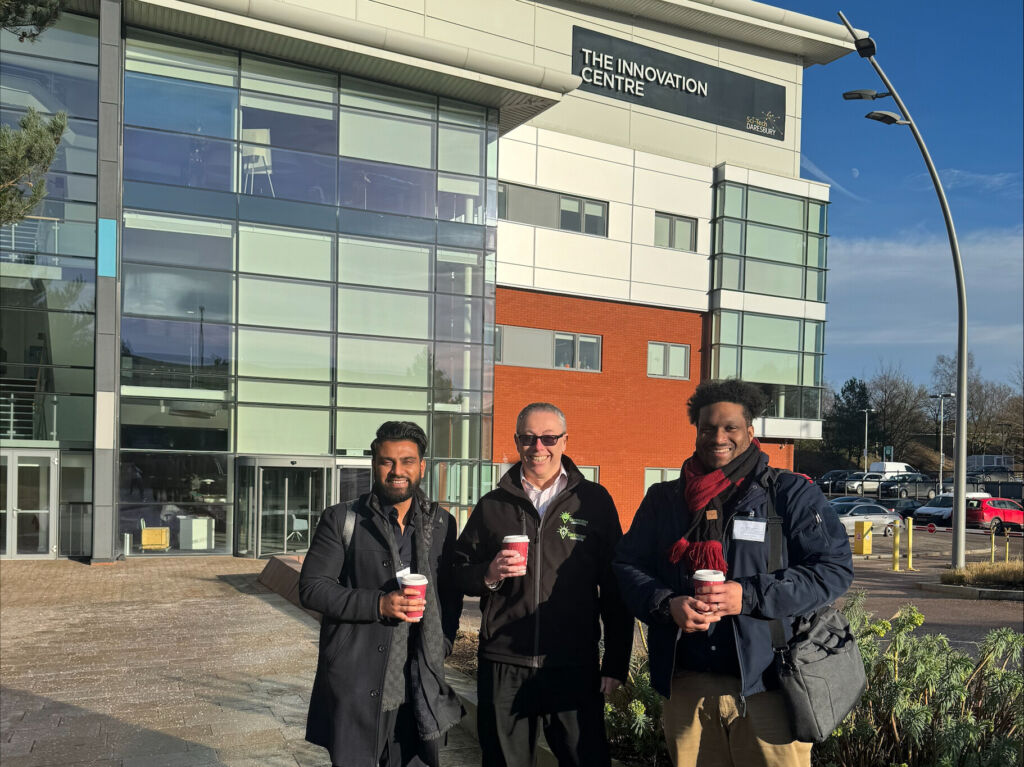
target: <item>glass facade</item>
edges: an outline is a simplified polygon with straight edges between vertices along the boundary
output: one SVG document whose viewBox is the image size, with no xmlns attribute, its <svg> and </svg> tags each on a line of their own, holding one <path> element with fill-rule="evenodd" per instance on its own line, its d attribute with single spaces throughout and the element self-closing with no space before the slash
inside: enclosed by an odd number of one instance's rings
<svg viewBox="0 0 1024 767">
<path fill-rule="evenodd" d="M 481 459 L 489 459 L 492 375 L 483 374 L 492 356 L 494 283 L 493 216 L 496 114 L 481 107 L 129 29 L 126 41 L 122 339 L 121 466 L 136 483 L 122 488 L 121 531 L 134 533 L 141 525 L 171 527 L 170 550 L 177 549 L 171 516 L 213 517 L 217 550 L 228 548 L 237 490 L 232 465 L 238 457 L 364 458 L 378 424 L 390 418 L 417 422 L 430 436 L 428 487 L 449 504 L 466 507 L 477 499 Z M 147 477 L 176 477 L 173 493 Z M 295 530 L 280 524 L 294 544 Z"/>
</svg>

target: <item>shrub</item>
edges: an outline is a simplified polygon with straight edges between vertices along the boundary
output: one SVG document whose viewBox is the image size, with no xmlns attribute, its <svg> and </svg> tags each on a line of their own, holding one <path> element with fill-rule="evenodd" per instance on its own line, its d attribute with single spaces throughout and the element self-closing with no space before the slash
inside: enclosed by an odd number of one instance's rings
<svg viewBox="0 0 1024 767">
<path fill-rule="evenodd" d="M 661 723 L 662 699 L 651 685 L 645 626 L 637 622 L 642 649 L 633 651 L 630 662 L 630 671 L 624 684 L 608 697 L 605 706 L 605 721 L 608 740 L 615 755 L 627 760 L 632 764 L 639 764 L 657 767 L 671 764 L 665 744 Z"/>
<path fill-rule="evenodd" d="M 944 635 L 915 636 L 913 632 L 925 621 L 915 606 L 906 604 L 891 620 L 874 620 L 864 609 L 865 594 L 859 591 L 848 598 L 843 609 L 857 637 L 868 679 L 868 687 L 858 706 L 828 740 L 814 748 L 814 764 L 823 767 L 877 767 L 884 764 L 905 767 L 994 767 L 1020 763 L 1024 745 L 1024 674 L 1022 670 L 1024 635 L 1006 627 L 991 631 L 980 645 L 977 659 L 952 648 Z"/>
</svg>

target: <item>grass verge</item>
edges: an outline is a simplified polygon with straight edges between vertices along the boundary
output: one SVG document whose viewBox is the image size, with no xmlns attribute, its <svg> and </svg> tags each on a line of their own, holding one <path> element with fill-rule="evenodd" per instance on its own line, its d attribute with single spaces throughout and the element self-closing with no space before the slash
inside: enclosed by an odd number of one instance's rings
<svg viewBox="0 0 1024 767">
<path fill-rule="evenodd" d="M 941 573 L 940 577 L 941 583 L 953 585 L 967 585 L 981 587 L 1003 587 L 1024 588 L 1024 560 L 1012 560 L 1008 562 L 984 563 L 969 563 L 965 567 L 947 571 Z"/>
</svg>

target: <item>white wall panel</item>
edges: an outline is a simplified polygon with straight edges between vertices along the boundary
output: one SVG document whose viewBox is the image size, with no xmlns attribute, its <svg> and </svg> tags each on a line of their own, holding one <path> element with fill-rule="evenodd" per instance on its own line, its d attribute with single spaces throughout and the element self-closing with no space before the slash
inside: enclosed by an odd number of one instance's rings
<svg viewBox="0 0 1024 767">
<path fill-rule="evenodd" d="M 608 239 L 619 241 L 630 242 L 632 225 L 632 206 L 626 204 L 613 202 L 609 204 L 608 219 Z"/>
<path fill-rule="evenodd" d="M 496 258 L 499 263 L 510 263 L 533 266 L 534 262 L 535 227 L 506 221 L 498 221 Z"/>
<path fill-rule="evenodd" d="M 666 173 L 683 178 L 691 179 L 704 182 L 708 185 L 712 184 L 714 176 L 713 169 L 709 166 L 645 152 L 635 151 L 635 167 Z"/>
<path fill-rule="evenodd" d="M 550 130 L 537 130 L 537 145 L 570 153 L 627 165 L 632 165 L 634 161 L 632 149 Z"/>
<path fill-rule="evenodd" d="M 634 302 L 704 312 L 708 312 L 707 293 L 702 291 L 661 285 L 654 285 L 636 282 L 631 282 L 630 300 Z"/>
<path fill-rule="evenodd" d="M 763 437 L 785 439 L 821 439 L 822 427 L 822 421 L 795 419 L 767 418 L 760 418 L 755 420 L 755 432 L 757 437 Z"/>
<path fill-rule="evenodd" d="M 649 246 L 654 246 L 655 210 L 643 207 L 633 206 L 632 237 L 632 241 L 634 245 L 634 251 L 636 245 Z"/>
<path fill-rule="evenodd" d="M 544 147 L 538 147 L 538 186 L 546 188 L 608 201 L 630 202 L 632 190 L 632 170 L 631 166 L 569 153 Z"/>
<path fill-rule="evenodd" d="M 538 228 L 536 232 L 534 264 L 539 268 L 625 280 L 629 280 L 630 245 L 626 242 L 611 241 L 602 237 Z"/>
<path fill-rule="evenodd" d="M 534 288 L 534 269 L 530 267 L 498 261 L 496 265 L 496 279 L 498 284 L 502 286 L 513 287 Z"/>
<path fill-rule="evenodd" d="M 532 186 L 537 186 L 536 173 L 537 163 L 536 146 L 528 143 L 501 138 L 499 142 L 499 178 L 504 181 Z"/>
<path fill-rule="evenodd" d="M 653 208 L 660 211 L 693 217 L 710 219 L 712 211 L 712 195 L 710 183 L 676 176 L 666 173 L 642 169 L 635 170 L 634 199 L 635 204 Z"/>
<path fill-rule="evenodd" d="M 707 256 L 671 249 L 633 245 L 631 279 L 636 282 L 663 285 L 697 290 L 705 295 L 709 289 L 709 260 Z"/>
<path fill-rule="evenodd" d="M 534 283 L 537 289 L 556 291 L 562 293 L 580 295 L 596 298 L 603 298 L 619 300 L 629 300 L 629 284 L 627 280 L 618 280 L 602 277 L 583 274 L 576 274 L 537 268 L 535 272 Z"/>
</svg>

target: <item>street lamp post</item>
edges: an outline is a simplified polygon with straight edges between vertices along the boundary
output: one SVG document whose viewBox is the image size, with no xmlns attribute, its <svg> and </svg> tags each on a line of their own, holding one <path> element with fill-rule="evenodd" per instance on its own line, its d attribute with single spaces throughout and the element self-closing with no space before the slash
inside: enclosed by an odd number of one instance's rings
<svg viewBox="0 0 1024 767">
<path fill-rule="evenodd" d="M 868 470 L 868 414 L 877 411 L 872 408 L 860 409 L 864 414 L 864 470 L 866 474 Z"/>
<path fill-rule="evenodd" d="M 952 398 L 956 396 L 952 393 L 938 393 L 936 394 L 930 394 L 928 398 L 940 400 L 940 427 L 939 446 L 940 458 L 938 476 L 938 492 L 942 493 L 942 484 L 944 464 L 944 400 L 947 398 Z"/>
<path fill-rule="evenodd" d="M 886 124 L 908 125 L 911 130 L 923 157 L 938 197 L 945 222 L 953 261 L 957 294 L 958 321 L 957 340 L 956 422 L 958 426 L 954 441 L 954 492 L 952 565 L 958 569 L 965 566 L 965 495 L 967 446 L 966 442 L 967 382 L 967 313 L 966 292 L 961 257 L 951 212 L 937 172 L 921 135 L 908 110 L 875 58 L 876 45 L 870 37 L 858 38 L 854 29 L 843 13 L 839 12 L 839 17 L 850 33 L 860 57 L 868 59 L 887 89 L 883 94 L 868 90 L 849 91 L 843 94 L 844 99 L 850 100 L 892 97 L 899 109 L 902 117 L 891 112 L 874 111 L 865 116 Z"/>
</svg>

